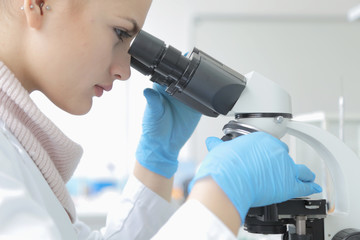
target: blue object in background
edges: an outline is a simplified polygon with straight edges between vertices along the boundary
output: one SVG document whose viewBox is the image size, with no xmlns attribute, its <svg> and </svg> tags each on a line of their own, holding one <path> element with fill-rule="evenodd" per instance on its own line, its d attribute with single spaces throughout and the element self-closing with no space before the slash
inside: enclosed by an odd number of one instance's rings
<svg viewBox="0 0 360 240">
<path fill-rule="evenodd" d="M 97 195 L 105 189 L 108 188 L 119 189 L 120 192 L 122 190 L 123 184 L 117 179 L 98 179 L 78 178 L 73 178 L 68 182 L 66 186 L 71 196 L 75 197 L 84 196 L 89 197 Z"/>
</svg>

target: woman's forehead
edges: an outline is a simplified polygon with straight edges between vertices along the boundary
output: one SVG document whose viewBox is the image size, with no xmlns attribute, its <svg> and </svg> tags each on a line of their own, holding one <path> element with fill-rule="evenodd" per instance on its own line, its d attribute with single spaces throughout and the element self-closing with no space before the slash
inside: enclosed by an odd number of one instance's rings
<svg viewBox="0 0 360 240">
<path fill-rule="evenodd" d="M 143 24 L 146 16 L 150 7 L 152 1 L 150 0 L 100 0 L 96 0 L 102 2 L 102 4 L 108 4 L 107 8 L 111 14 L 118 15 L 116 16 L 132 19 L 134 19 L 141 28 Z"/>
</svg>

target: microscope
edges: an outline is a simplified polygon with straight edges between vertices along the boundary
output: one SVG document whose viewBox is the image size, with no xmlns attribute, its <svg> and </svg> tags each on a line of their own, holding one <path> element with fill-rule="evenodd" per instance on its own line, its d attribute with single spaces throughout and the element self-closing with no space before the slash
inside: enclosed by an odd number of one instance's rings
<svg viewBox="0 0 360 240">
<path fill-rule="evenodd" d="M 231 69 L 195 47 L 190 54 L 184 55 L 174 47 L 168 46 L 161 40 L 144 31 L 140 31 L 134 40 L 129 50 L 131 57 L 131 66 L 143 74 L 151 76 L 150 80 L 166 87 L 166 92 L 175 98 L 209 117 L 217 117 L 221 115 L 233 117 L 223 128 L 224 135 L 221 140 L 227 141 L 242 135 L 258 131 L 264 131 L 280 139 L 287 134 L 291 135 L 302 140 L 314 149 L 323 161 L 329 173 L 329 181 L 322 185 L 323 189 L 322 197 L 318 199 L 309 197 L 288 200 L 281 203 L 250 209 L 245 220 L 244 229 L 250 233 L 259 234 L 280 234 L 283 240 L 355 240 L 360 239 L 360 189 L 356 189 L 356 184 L 360 184 L 360 160 L 354 152 L 339 139 L 326 131 L 312 125 L 292 120 L 291 101 L 290 95 L 274 82 L 256 72 L 251 72 L 243 75 Z"/>
</svg>

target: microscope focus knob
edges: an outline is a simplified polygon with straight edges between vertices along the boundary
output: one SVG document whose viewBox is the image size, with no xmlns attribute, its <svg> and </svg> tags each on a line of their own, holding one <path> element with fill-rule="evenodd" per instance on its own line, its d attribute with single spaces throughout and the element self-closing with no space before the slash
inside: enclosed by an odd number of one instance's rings
<svg viewBox="0 0 360 240">
<path fill-rule="evenodd" d="M 333 240 L 360 240 L 360 230 L 352 228 L 350 228 L 342 230 L 335 235 L 332 239 Z"/>
</svg>

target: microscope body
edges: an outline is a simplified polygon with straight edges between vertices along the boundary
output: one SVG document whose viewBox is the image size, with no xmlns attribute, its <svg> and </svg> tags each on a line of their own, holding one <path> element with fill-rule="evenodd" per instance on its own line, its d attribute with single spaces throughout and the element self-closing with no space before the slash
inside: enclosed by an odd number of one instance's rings
<svg viewBox="0 0 360 240">
<path fill-rule="evenodd" d="M 360 167 L 360 159 L 340 140 L 324 130 L 308 124 L 292 121 L 291 99 L 288 93 L 275 83 L 258 73 L 254 72 L 249 73 L 244 76 L 229 68 L 203 52 L 195 48 L 189 56 L 183 56 L 180 52 L 171 46 L 167 47 L 164 42 L 141 30 L 130 48 L 129 53 L 132 57 L 131 66 L 145 75 L 150 75 L 152 81 L 164 86 L 169 94 L 205 115 L 211 117 L 216 117 L 220 115 L 235 117 L 223 129 L 224 135 L 222 139 L 226 141 L 242 135 L 257 131 L 264 131 L 280 139 L 287 134 L 292 135 L 302 140 L 313 148 L 319 155 L 329 170 L 331 181 L 321 184 L 324 191 L 320 199 L 308 198 L 292 199 L 283 203 L 250 209 L 245 222 L 244 229 L 252 233 L 273 234 L 283 234 L 283 239 L 300 240 L 351 240 L 360 239 L 360 206 L 358 202 L 360 198 L 360 193 L 353 186 L 360 182 L 360 175 L 358 171 Z"/>
<path fill-rule="evenodd" d="M 293 199 L 286 202 L 263 207 L 250 209 L 244 227 L 248 232 L 267 234 L 284 234 L 283 239 L 300 240 L 318 240 L 360 239 L 360 207 L 359 203 L 360 191 L 356 191 L 356 183 L 360 183 L 360 176 L 358 172 L 360 168 L 360 159 L 352 150 L 339 139 L 328 132 L 312 125 L 291 120 L 291 97 L 275 83 L 261 75 L 253 72 L 246 75 L 247 85 L 238 101 L 229 113 L 230 116 L 234 116 L 235 120 L 228 124 L 232 127 L 224 126 L 225 138 L 232 138 L 255 131 L 264 131 L 280 139 L 286 135 L 294 136 L 312 147 L 321 159 L 329 172 L 329 180 L 320 183 L 323 188 L 323 193 L 315 198 L 311 196 L 307 198 Z"/>
</svg>

